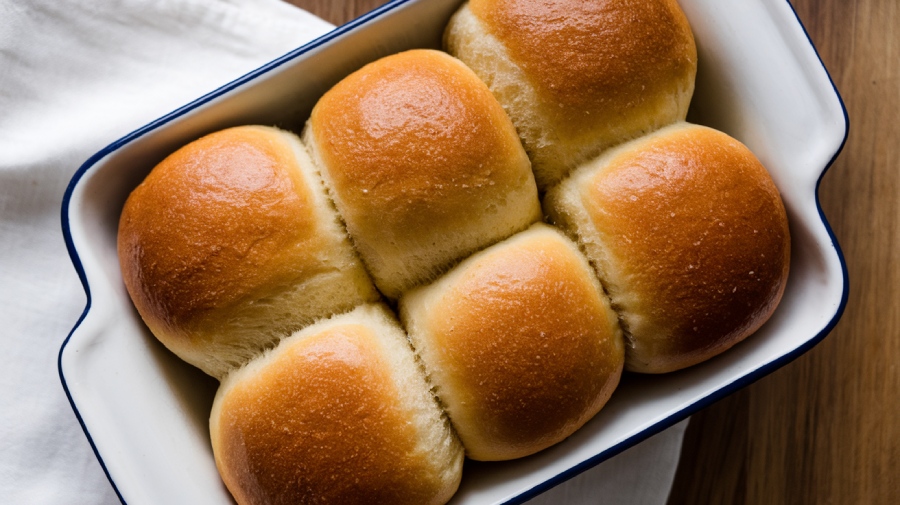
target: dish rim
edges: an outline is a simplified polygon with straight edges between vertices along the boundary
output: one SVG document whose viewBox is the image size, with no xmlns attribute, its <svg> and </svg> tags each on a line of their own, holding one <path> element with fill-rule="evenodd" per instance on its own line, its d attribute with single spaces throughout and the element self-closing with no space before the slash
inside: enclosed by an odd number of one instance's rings
<svg viewBox="0 0 900 505">
<path fill-rule="evenodd" d="M 842 289 L 839 305 L 829 321 L 817 334 L 796 348 L 722 386 L 640 432 L 563 471 L 508 500 L 505 504 L 523 503 L 676 424 L 686 418 L 787 365 L 820 343 L 834 328 L 843 315 L 849 296 L 849 278 L 845 258 L 836 236 L 821 207 L 819 189 L 823 178 L 842 151 L 848 139 L 850 127 L 849 117 L 844 101 L 808 32 L 790 0 L 782 0 L 787 3 L 825 75 L 839 104 L 843 117 L 843 136 L 831 157 L 818 174 L 813 193 L 815 205 L 822 224 L 832 243 L 840 265 Z M 381 6 L 247 73 L 152 121 L 114 141 L 90 157 L 76 170 L 66 188 L 61 204 L 61 227 L 67 251 L 84 290 L 86 298 L 85 307 L 62 343 L 57 356 L 57 369 L 63 389 L 73 411 L 106 477 L 120 501 L 126 503 L 94 441 L 70 392 L 63 365 L 63 356 L 70 341 L 92 308 L 91 288 L 79 254 L 72 237 L 69 214 L 72 197 L 78 184 L 94 165 L 120 148 L 141 137 L 241 86 L 339 37 L 372 20 L 415 0 L 391 0 Z"/>
</svg>

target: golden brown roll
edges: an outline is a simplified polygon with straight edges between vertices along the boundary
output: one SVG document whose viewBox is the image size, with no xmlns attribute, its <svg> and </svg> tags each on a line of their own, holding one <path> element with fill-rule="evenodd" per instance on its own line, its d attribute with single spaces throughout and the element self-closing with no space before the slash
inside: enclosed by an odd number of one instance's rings
<svg viewBox="0 0 900 505">
<path fill-rule="evenodd" d="M 312 325 L 284 340 L 276 348 L 224 378 L 215 398 L 210 419 L 211 440 L 217 467 L 229 490 L 240 505 L 280 503 L 427 505 L 445 503 L 456 492 L 461 476 L 463 451 L 429 389 L 403 331 L 386 309 L 377 305 L 364 305 L 356 310 Z"/>
<path fill-rule="evenodd" d="M 530 164 L 507 116 L 484 84 L 464 64 L 441 52 L 429 50 L 414 50 L 380 59 L 344 79 L 321 98 L 314 108 L 303 137 L 328 186 L 337 207 L 360 254 L 380 290 L 392 299 L 403 291 L 437 276 L 455 261 L 488 244 L 503 239 L 542 218 Z"/>
<path fill-rule="evenodd" d="M 696 48 L 688 21 L 675 0 L 469 0 L 452 19 L 445 32 L 445 45 L 448 51 L 471 67 L 488 85 L 510 115 L 532 160 L 539 188 L 547 189 L 561 179 L 575 167 L 607 147 L 685 118 L 693 91 L 697 60 Z"/>
<path fill-rule="evenodd" d="M 527 230 L 470 257 L 434 283 L 405 293 L 399 302 L 402 319 L 440 399 L 470 458 L 478 460 L 505 460 L 533 454 L 568 437 L 601 409 L 619 382 L 624 360 L 622 335 L 615 316 L 586 259 L 579 252 L 576 245 L 548 225 L 536 224 Z"/>
<path fill-rule="evenodd" d="M 155 336 L 179 357 L 218 378 L 282 337 L 319 318 L 346 311 L 363 302 L 377 300 L 378 294 L 353 251 L 297 136 L 269 127 L 250 126 L 223 130 L 190 143 L 163 160 L 130 195 L 120 216 L 118 250 L 124 282 L 138 311 Z"/>
<path fill-rule="evenodd" d="M 595 266 L 623 322 L 627 343 L 626 368 L 639 372 L 662 373 L 690 366 L 723 352 L 758 329 L 772 314 L 783 294 L 789 270 L 790 238 L 786 213 L 779 194 L 767 171 L 746 147 L 726 134 L 701 126 L 679 123 L 611 150 L 585 166 L 547 194 L 543 205 L 551 220 L 575 234 Z"/>
</svg>

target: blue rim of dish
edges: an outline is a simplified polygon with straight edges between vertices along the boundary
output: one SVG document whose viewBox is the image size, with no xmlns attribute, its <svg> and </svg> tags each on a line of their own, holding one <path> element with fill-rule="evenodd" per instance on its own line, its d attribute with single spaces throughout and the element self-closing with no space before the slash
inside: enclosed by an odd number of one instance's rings
<svg viewBox="0 0 900 505">
<path fill-rule="evenodd" d="M 72 239 L 69 220 L 69 208 L 74 190 L 88 170 L 108 155 L 134 140 L 257 78 L 342 35 L 413 0 L 393 0 L 272 61 L 157 119 L 115 141 L 89 158 L 74 174 L 67 187 L 62 201 L 61 214 L 62 231 L 68 253 L 85 291 L 87 305 L 62 343 L 57 359 L 58 373 L 65 393 L 76 417 L 103 471 L 120 501 L 126 502 L 111 475 L 71 395 L 63 370 L 63 355 L 71 338 L 87 316 L 92 306 L 91 291 L 84 268 Z M 633 446 L 655 435 L 729 395 L 757 381 L 798 358 L 823 340 L 834 328 L 843 315 L 849 296 L 849 278 L 845 259 L 836 237 L 821 207 L 819 196 L 819 188 L 823 177 L 842 151 L 849 135 L 849 116 L 843 100 L 806 29 L 789 0 L 785 0 L 789 6 L 821 65 L 840 105 L 844 119 L 844 136 L 835 152 L 818 177 L 814 193 L 816 208 L 833 245 L 840 264 L 843 278 L 843 288 L 840 303 L 833 317 L 821 331 L 801 346 L 724 386 L 633 436 L 560 473 L 532 488 L 506 501 L 504 505 L 521 504 L 574 477 Z"/>
</svg>

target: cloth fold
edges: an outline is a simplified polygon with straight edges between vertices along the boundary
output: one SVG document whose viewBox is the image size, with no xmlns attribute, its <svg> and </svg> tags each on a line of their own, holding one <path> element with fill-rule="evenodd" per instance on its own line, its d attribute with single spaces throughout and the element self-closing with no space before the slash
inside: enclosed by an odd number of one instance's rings
<svg viewBox="0 0 900 505">
<path fill-rule="evenodd" d="M 10 504 L 110 504 L 118 502 L 66 399 L 59 380 L 56 361 L 60 345 L 84 309 L 85 295 L 65 250 L 59 222 L 61 199 L 71 177 L 85 160 L 111 142 L 190 101 L 329 31 L 333 26 L 280 0 L 118 0 L 103 2 L 78 2 L 74 0 L 0 0 L 0 339 L 5 363 L 0 369 L 0 496 Z M 532 502 L 664 504 L 674 474 L 684 427 L 683 422 L 541 496 Z"/>
</svg>

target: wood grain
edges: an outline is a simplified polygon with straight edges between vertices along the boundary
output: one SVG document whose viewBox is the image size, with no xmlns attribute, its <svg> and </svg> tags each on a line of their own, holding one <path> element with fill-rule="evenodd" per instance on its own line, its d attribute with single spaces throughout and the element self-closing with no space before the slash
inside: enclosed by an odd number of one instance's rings
<svg viewBox="0 0 900 505">
<path fill-rule="evenodd" d="M 687 432 L 670 504 L 890 504 L 900 498 L 900 28 L 900 0 L 793 0 L 793 4 L 844 99 L 851 119 L 851 134 L 842 154 L 826 175 L 820 187 L 821 204 L 844 251 L 850 278 L 849 302 L 843 318 L 831 335 L 807 354 L 773 374 L 696 414 Z M 289 0 L 337 25 L 386 3 L 382 0 Z"/>
<path fill-rule="evenodd" d="M 290 3 L 310 12 L 335 25 L 339 25 L 356 18 L 386 3 L 388 0 L 284 0 Z"/>
</svg>

